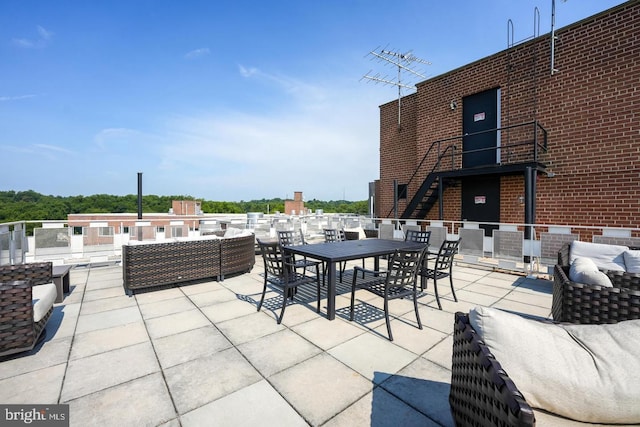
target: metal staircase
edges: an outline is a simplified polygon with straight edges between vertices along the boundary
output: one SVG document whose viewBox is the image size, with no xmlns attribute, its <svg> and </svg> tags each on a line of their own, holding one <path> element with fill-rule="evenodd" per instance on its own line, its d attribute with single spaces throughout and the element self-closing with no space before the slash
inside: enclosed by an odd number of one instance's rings
<svg viewBox="0 0 640 427">
<path fill-rule="evenodd" d="M 438 172 L 441 168 L 442 160 L 446 157 L 451 159 L 453 168 L 456 146 L 452 145 L 448 146 L 441 153 L 441 148 L 440 143 L 445 141 L 437 141 L 432 144 L 409 180 L 409 184 L 413 181 L 422 165 L 436 147 L 440 154 L 431 171 L 427 176 L 416 193 L 411 200 L 400 217 L 403 219 L 416 218 L 424 218 L 438 200 L 445 186 L 450 185 L 451 180 L 445 180 L 441 178 Z"/>
<path fill-rule="evenodd" d="M 517 138 L 515 142 L 506 137 L 501 146 L 490 148 L 492 150 L 501 150 L 502 156 L 499 163 L 482 167 L 465 168 L 462 164 L 462 155 L 488 150 L 486 149 L 470 151 L 466 153 L 458 149 L 454 142 L 476 134 L 462 135 L 433 142 L 414 171 L 407 184 L 407 189 L 411 188 L 411 183 L 421 178 L 417 177 L 419 171 L 423 170 L 423 166 L 428 159 L 432 159 L 437 156 L 437 160 L 400 216 L 400 219 L 423 219 L 439 200 L 446 188 L 454 184 L 464 177 L 480 176 L 486 174 L 522 174 L 529 168 L 544 172 L 546 167 L 540 160 L 540 154 L 547 153 L 547 131 L 536 121 L 489 130 L 491 132 L 502 131 L 508 134 L 511 129 L 515 132 L 518 128 L 532 128 L 531 132 Z M 391 217 L 396 206 L 388 212 L 387 217 Z M 442 204 L 440 203 L 440 216 L 442 216 Z M 541 139 L 537 136 L 541 132 Z"/>
<path fill-rule="evenodd" d="M 404 211 L 401 215 L 400 219 L 419 218 L 425 218 L 430 209 L 436 204 L 441 194 L 441 189 L 443 192 L 445 186 L 452 185 L 452 181 L 448 179 L 440 179 L 440 177 L 437 173 L 432 172 L 426 178 Z"/>
</svg>

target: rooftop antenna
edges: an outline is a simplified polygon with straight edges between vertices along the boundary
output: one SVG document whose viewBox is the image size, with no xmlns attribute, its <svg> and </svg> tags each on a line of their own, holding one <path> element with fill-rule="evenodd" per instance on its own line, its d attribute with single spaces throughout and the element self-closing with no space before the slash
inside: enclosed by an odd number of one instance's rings
<svg viewBox="0 0 640 427">
<path fill-rule="evenodd" d="M 417 64 L 427 65 L 431 65 L 430 62 L 417 57 L 410 52 L 402 53 L 378 47 L 367 54 L 371 59 L 383 64 L 385 66 L 390 65 L 397 68 L 397 79 L 386 75 L 381 75 L 380 73 L 372 74 L 372 69 L 361 78 L 378 83 L 394 86 L 398 87 L 398 129 L 400 129 L 401 119 L 401 107 L 402 89 L 416 90 L 415 84 L 412 83 L 412 79 L 419 78 L 423 79 L 427 77 L 420 71 L 416 69 Z M 405 83 L 402 78 L 402 70 L 410 74 Z"/>
</svg>

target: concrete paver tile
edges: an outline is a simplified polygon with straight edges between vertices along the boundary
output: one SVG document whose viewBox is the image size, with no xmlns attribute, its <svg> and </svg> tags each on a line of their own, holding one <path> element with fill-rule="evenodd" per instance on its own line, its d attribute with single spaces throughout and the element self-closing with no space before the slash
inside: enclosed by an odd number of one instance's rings
<svg viewBox="0 0 640 427">
<path fill-rule="evenodd" d="M 238 349 L 264 377 L 269 377 L 274 374 L 312 357 L 321 352 L 321 349 L 295 333 L 288 330 L 284 330 L 246 343 L 239 346 Z"/>
<path fill-rule="evenodd" d="M 173 421 L 175 424 L 176 413 L 164 382 L 160 373 L 155 373 L 73 400 L 69 402 L 70 422 L 71 426 L 99 426 L 104 427 L 143 426 L 172 425 L 164 423 Z"/>
<path fill-rule="evenodd" d="M 70 361 L 60 399 L 62 403 L 123 383 L 139 378 L 160 370 L 153 348 L 148 342 L 142 343 L 87 357 Z"/>
<path fill-rule="evenodd" d="M 270 377 L 270 382 L 274 387 L 304 418 L 311 426 L 317 426 L 322 424 L 359 400 L 371 390 L 372 383 L 356 372 L 325 353 L 323 353 Z"/>
<path fill-rule="evenodd" d="M 208 356 L 231 347 L 232 345 L 214 326 L 208 325 L 208 326 L 154 339 L 153 344 L 158 358 L 163 369 L 193 360 L 202 357 Z"/>
<path fill-rule="evenodd" d="M 416 359 L 417 355 L 392 343 L 385 337 L 374 336 L 373 334 L 367 333 L 354 338 L 329 350 L 328 353 L 356 371 L 371 381 L 380 381 L 381 377 L 376 377 L 376 372 L 385 372 L 390 375 L 395 373 Z"/>
<path fill-rule="evenodd" d="M 180 415 L 184 414 L 235 391 L 262 380 L 260 375 L 244 358 L 236 349 L 231 348 L 214 354 L 196 359 L 168 368 L 164 370 L 168 387 Z"/>
<path fill-rule="evenodd" d="M 254 426 L 304 427 L 309 425 L 302 418 L 273 388 L 268 382 L 262 380 L 225 396 L 219 399 L 198 408 L 181 416 L 180 420 L 183 427 L 195 427 L 211 425 L 212 420 L 215 420 L 215 425 L 221 427 Z"/>
</svg>

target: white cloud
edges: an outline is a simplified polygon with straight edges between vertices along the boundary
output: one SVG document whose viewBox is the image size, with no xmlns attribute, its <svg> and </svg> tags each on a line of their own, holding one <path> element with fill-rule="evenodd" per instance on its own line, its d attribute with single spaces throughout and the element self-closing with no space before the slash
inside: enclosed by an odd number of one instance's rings
<svg viewBox="0 0 640 427">
<path fill-rule="evenodd" d="M 339 199 L 345 194 L 348 198 L 363 199 L 367 198 L 368 182 L 377 179 L 379 174 L 379 153 L 378 104 L 362 91 L 367 89 L 355 81 L 351 87 L 336 88 L 329 84 L 313 84 L 286 77 L 272 78 L 256 69 L 250 69 L 240 66 L 241 74 L 259 75 L 289 94 L 295 86 L 294 95 L 286 105 L 261 113 L 250 114 L 226 110 L 193 117 L 176 117 L 168 121 L 161 152 L 158 168 L 164 176 L 178 175 L 182 183 L 189 182 L 189 188 L 181 191 L 214 200 L 235 200 L 268 197 L 282 197 L 295 191 L 303 191 L 306 198 Z M 311 93 L 316 96 L 301 96 Z"/>
<path fill-rule="evenodd" d="M 259 73 L 259 70 L 256 68 L 247 68 L 241 65 L 239 65 L 239 70 L 241 75 L 244 77 L 248 78 L 253 76 L 254 75 Z"/>
<path fill-rule="evenodd" d="M 34 144 L 34 148 L 35 147 L 41 150 L 44 150 L 52 152 L 57 152 L 67 154 L 73 154 L 73 151 L 67 149 L 62 147 L 53 145 L 45 144 Z"/>
<path fill-rule="evenodd" d="M 22 48 L 42 48 L 46 47 L 54 34 L 54 33 L 50 31 L 39 25 L 36 28 L 39 37 L 35 39 L 19 38 L 13 38 L 12 43 L 16 46 Z"/>
<path fill-rule="evenodd" d="M 275 84 L 279 88 L 283 90 L 288 94 L 297 98 L 303 101 L 305 105 L 309 106 L 311 104 L 326 100 L 325 93 L 329 88 L 323 85 L 311 84 L 302 80 L 283 75 L 266 73 L 257 68 L 253 67 L 249 68 L 239 65 L 240 74 L 246 78 L 254 78 L 271 85 Z"/>
<path fill-rule="evenodd" d="M 54 33 L 47 30 L 43 27 L 38 25 L 37 28 L 38 33 L 40 36 L 41 40 L 47 40 L 51 39 L 54 34 Z"/>
<path fill-rule="evenodd" d="M 195 59 L 201 57 L 206 56 L 210 54 L 210 49 L 208 48 L 198 48 L 187 53 L 183 56 L 187 59 Z"/>
<path fill-rule="evenodd" d="M 33 41 L 26 39 L 21 39 L 13 38 L 12 40 L 12 44 L 18 47 L 25 48 L 32 48 L 36 47 L 35 43 Z"/>
<path fill-rule="evenodd" d="M 94 137 L 95 144 L 101 149 L 106 149 L 110 146 L 118 144 L 129 144 L 135 142 L 135 140 L 142 138 L 142 133 L 136 130 L 124 128 L 106 128 L 97 133 Z"/>
<path fill-rule="evenodd" d="M 10 96 L 0 96 L 0 102 L 4 102 L 15 101 L 32 98 L 36 97 L 36 95 L 30 94 L 26 95 Z"/>
</svg>

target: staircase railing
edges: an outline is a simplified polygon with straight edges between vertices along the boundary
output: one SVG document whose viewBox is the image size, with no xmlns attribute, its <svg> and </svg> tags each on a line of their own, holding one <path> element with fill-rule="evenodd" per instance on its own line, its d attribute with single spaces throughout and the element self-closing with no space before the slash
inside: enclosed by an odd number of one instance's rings
<svg viewBox="0 0 640 427">
<path fill-rule="evenodd" d="M 430 156 L 435 148 L 437 148 L 437 159 L 430 173 L 425 176 L 425 182 L 430 175 L 441 169 L 442 159 L 450 153 L 451 159 L 451 166 L 450 170 L 456 170 L 456 159 L 459 155 L 460 158 L 466 154 L 478 153 L 491 150 L 492 151 L 501 152 L 501 150 L 508 150 L 506 155 L 508 160 L 512 149 L 520 147 L 529 146 L 533 146 L 533 159 L 528 159 L 538 163 L 540 152 L 547 152 L 548 134 L 545 128 L 537 121 L 531 121 L 518 124 L 452 137 L 442 139 L 432 142 L 427 151 L 412 174 L 406 185 L 408 189 L 415 178 L 422 169 L 425 162 Z M 458 151 L 456 145 L 448 144 L 442 151 L 442 144 L 492 132 L 500 132 L 504 131 L 508 132 L 513 129 L 526 127 L 532 126 L 533 139 L 524 142 L 512 143 L 509 142 L 510 136 L 506 136 L 507 144 L 499 146 L 466 151 Z M 410 205 L 420 203 L 415 201 L 416 197 L 423 190 L 422 185 L 412 198 Z M 391 216 L 395 209 L 395 205 L 388 212 L 387 217 Z M 538 136 L 538 131 L 542 131 L 542 142 Z M 463 164 L 459 168 L 464 169 Z"/>
</svg>

